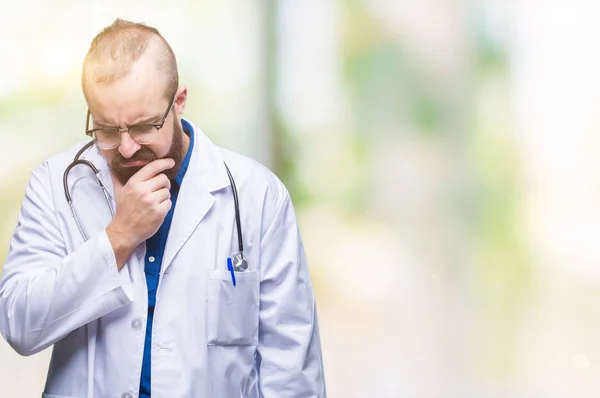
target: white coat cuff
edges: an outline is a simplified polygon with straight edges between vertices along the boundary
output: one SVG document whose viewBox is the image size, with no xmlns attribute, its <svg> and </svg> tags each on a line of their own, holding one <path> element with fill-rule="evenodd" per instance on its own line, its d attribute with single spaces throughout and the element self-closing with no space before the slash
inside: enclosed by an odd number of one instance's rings
<svg viewBox="0 0 600 398">
<path fill-rule="evenodd" d="M 116 278 L 115 285 L 122 288 L 117 291 L 119 304 L 127 304 L 133 302 L 133 291 L 129 269 L 127 262 L 119 271 L 117 266 L 115 254 L 107 234 L 106 230 L 101 232 L 99 239 L 99 245 L 104 255 L 105 264 L 109 267 L 109 272 L 114 273 Z"/>
</svg>

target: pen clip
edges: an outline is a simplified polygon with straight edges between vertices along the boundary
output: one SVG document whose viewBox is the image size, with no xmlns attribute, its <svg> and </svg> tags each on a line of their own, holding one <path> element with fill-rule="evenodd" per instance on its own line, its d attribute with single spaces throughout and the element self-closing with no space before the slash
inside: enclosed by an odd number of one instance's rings
<svg viewBox="0 0 600 398">
<path fill-rule="evenodd" d="M 236 282 L 234 269 L 232 261 L 230 257 L 228 257 L 227 260 L 227 266 L 229 271 L 231 275 L 233 286 L 236 286 Z"/>
</svg>

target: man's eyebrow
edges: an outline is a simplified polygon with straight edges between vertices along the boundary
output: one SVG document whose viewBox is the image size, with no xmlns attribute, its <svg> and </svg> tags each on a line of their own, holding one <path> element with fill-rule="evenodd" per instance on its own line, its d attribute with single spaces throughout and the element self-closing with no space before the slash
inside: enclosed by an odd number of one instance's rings
<svg viewBox="0 0 600 398">
<path fill-rule="evenodd" d="M 103 128 L 116 128 L 118 127 L 114 126 L 99 121 L 93 120 L 93 125 Z"/>
<path fill-rule="evenodd" d="M 139 125 L 150 124 L 154 124 L 158 123 L 159 120 L 160 122 L 161 116 L 154 116 L 147 118 L 137 121 L 129 126 Z"/>
<path fill-rule="evenodd" d="M 157 124 L 161 117 L 159 116 L 153 116 L 137 121 L 129 126 L 141 125 L 148 124 Z M 106 128 L 118 128 L 117 126 L 108 124 L 103 122 L 104 121 L 99 121 L 93 120 L 93 124 L 99 127 Z"/>
</svg>

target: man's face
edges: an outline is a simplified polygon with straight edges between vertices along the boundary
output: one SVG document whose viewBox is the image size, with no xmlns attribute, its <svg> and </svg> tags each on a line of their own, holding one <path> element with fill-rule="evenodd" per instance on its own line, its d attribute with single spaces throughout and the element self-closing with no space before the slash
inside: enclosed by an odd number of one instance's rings
<svg viewBox="0 0 600 398">
<path fill-rule="evenodd" d="M 158 131 L 161 133 L 167 128 L 168 119 L 172 119 L 172 128 L 171 141 L 166 155 L 162 156 L 157 155 L 161 149 L 157 147 L 156 143 L 152 145 L 142 145 L 132 156 L 128 158 L 123 155 L 123 152 L 128 153 L 132 151 L 126 150 L 122 151 L 123 142 L 118 148 L 111 150 L 106 150 L 101 152 L 109 164 L 111 172 L 117 179 L 121 185 L 125 185 L 130 178 L 140 170 L 143 166 L 152 161 L 161 158 L 172 158 L 175 162 L 175 166 L 162 172 L 171 180 L 173 181 L 182 164 L 184 157 L 183 133 L 182 128 L 177 118 L 173 117 L 167 119 L 164 127 Z M 122 139 L 122 142 L 127 140 L 132 141 L 128 136 L 127 139 Z"/>
<path fill-rule="evenodd" d="M 106 85 L 89 84 L 88 89 L 88 99 L 94 127 L 119 127 L 124 128 L 132 125 L 146 123 L 160 123 L 171 101 L 164 96 L 165 85 L 160 78 L 155 77 L 153 68 L 140 67 L 132 70 L 130 74 L 124 78 Z M 163 127 L 159 129 L 156 141 L 147 145 L 138 144 L 127 132 L 122 131 L 120 145 L 113 149 L 99 149 L 109 165 L 112 174 L 122 186 L 145 165 L 154 160 L 161 158 L 172 158 L 175 162 L 175 166 L 163 172 L 172 180 L 176 175 L 182 164 L 185 154 L 185 144 L 180 120 L 178 114 L 183 107 L 186 95 L 186 90 L 179 90 L 175 96 L 175 101 L 165 120 Z"/>
</svg>

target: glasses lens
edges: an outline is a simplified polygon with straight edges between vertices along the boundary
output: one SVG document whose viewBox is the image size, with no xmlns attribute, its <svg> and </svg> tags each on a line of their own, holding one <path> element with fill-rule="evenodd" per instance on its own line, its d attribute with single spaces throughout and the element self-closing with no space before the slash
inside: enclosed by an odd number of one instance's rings
<svg viewBox="0 0 600 398">
<path fill-rule="evenodd" d="M 118 146 L 120 142 L 120 137 L 118 129 L 102 129 L 94 131 L 94 138 L 96 141 L 98 146 L 102 149 L 110 149 L 114 148 Z"/>
<path fill-rule="evenodd" d="M 147 125 L 141 125 L 137 126 L 130 126 L 129 133 L 133 140 L 140 144 L 145 145 L 152 144 L 157 140 L 158 134 L 158 130 L 155 126 Z"/>
</svg>

